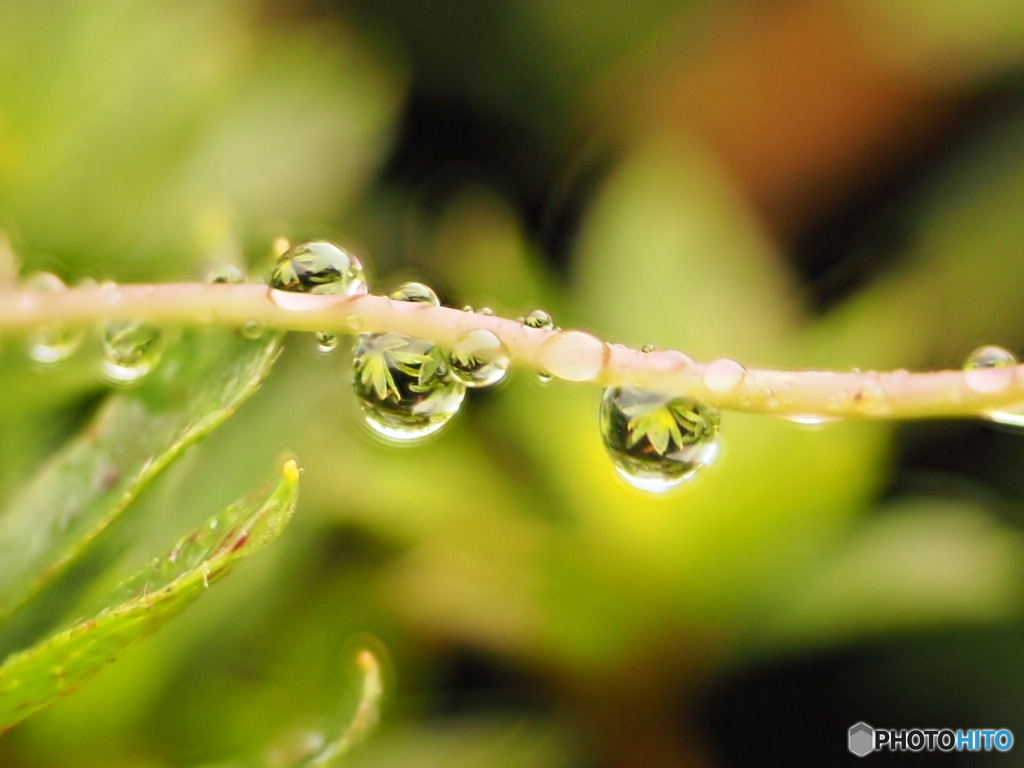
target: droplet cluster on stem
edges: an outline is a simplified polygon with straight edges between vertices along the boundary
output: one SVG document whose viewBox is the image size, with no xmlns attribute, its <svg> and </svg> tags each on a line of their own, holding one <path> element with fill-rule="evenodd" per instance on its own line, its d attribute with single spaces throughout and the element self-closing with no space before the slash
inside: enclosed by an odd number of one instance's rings
<svg viewBox="0 0 1024 768">
<path fill-rule="evenodd" d="M 480 316 L 480 328 L 464 322 L 443 346 L 432 340 L 385 329 L 361 334 L 354 339 L 351 384 L 368 428 L 388 441 L 413 443 L 442 429 L 459 413 L 471 390 L 493 387 L 506 379 L 512 358 L 493 319 L 493 310 L 466 306 L 462 311 Z M 629 386 L 606 387 L 598 416 L 599 434 L 613 467 L 626 482 L 645 491 L 662 492 L 679 486 L 713 463 L 719 451 L 719 411 L 692 397 L 670 396 Z M 296 245 L 278 244 L 280 254 L 270 272 L 268 294 L 274 305 L 293 313 L 317 308 L 298 294 L 360 298 L 369 291 L 362 259 L 339 245 L 321 240 Z M 542 383 L 557 377 L 568 381 L 589 382 L 603 379 L 611 356 L 625 350 L 581 331 L 559 329 L 548 312 L 536 308 L 519 319 L 519 334 L 505 336 L 511 345 L 524 336 L 532 342 L 531 352 Z M 105 378 L 116 386 L 133 386 L 159 365 L 169 338 L 162 328 L 145 319 L 109 319 L 100 325 Z M 1002 347 L 984 346 L 972 351 L 963 365 L 962 391 L 984 395 L 1006 392 L 1017 383 L 1018 361 L 1014 354 Z M 770 404 L 777 396 L 768 384 L 757 384 L 766 372 L 750 371 L 733 359 L 721 358 L 697 369 L 699 382 L 709 399 L 741 390 L 743 397 L 762 397 Z M 82 343 L 84 329 L 56 322 L 33 328 L 27 338 L 27 355 L 39 365 L 57 365 L 72 356 Z M 436 292 L 424 282 L 405 282 L 389 294 L 389 299 L 430 308 L 442 306 Z M 862 412 L 877 410 L 887 397 L 878 374 L 864 374 L 854 395 Z M 52 273 L 37 273 L 22 280 L 25 302 L 37 301 L 40 294 L 66 291 L 64 283 Z M 641 349 L 657 372 L 659 361 L 671 359 L 676 367 L 697 365 L 684 355 L 647 344 Z M 209 282 L 230 284 L 247 283 L 246 274 L 236 265 L 223 265 L 208 275 Z M 1024 427 L 1024 404 L 983 414 L 992 421 Z M 315 333 L 318 349 L 327 354 L 342 347 L 338 332 L 326 328 Z M 812 412 L 782 416 L 794 423 L 817 426 L 836 419 L 835 414 Z M 246 339 L 259 339 L 265 332 L 264 318 L 239 322 L 238 333 Z M 96 288 L 100 303 L 117 299 L 118 286 L 108 282 Z"/>
</svg>

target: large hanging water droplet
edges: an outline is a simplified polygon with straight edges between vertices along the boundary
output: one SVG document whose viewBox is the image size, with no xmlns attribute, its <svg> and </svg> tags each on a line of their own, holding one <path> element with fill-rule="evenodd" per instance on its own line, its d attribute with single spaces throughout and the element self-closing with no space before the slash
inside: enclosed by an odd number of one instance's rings
<svg viewBox="0 0 1024 768">
<path fill-rule="evenodd" d="M 54 364 L 65 360 L 78 349 L 84 335 L 84 329 L 77 327 L 45 326 L 32 330 L 28 336 L 28 355 L 33 361 L 44 364 Z M 43 292 L 65 291 L 66 285 L 55 275 L 46 271 L 28 276 L 23 284 L 30 290 Z"/>
<path fill-rule="evenodd" d="M 388 296 L 394 300 L 425 304 L 436 306 L 440 306 L 440 301 L 435 291 L 429 286 L 423 283 L 417 282 L 405 282 Z"/>
<path fill-rule="evenodd" d="M 537 309 L 530 312 L 522 319 L 522 324 L 528 327 L 538 329 L 554 329 L 554 322 L 552 316 L 544 310 Z"/>
<path fill-rule="evenodd" d="M 159 329 L 150 323 L 142 321 L 120 321 L 106 324 L 103 332 L 104 372 L 114 383 L 132 383 L 142 378 L 154 368 L 162 356 L 162 335 Z"/>
<path fill-rule="evenodd" d="M 353 366 L 353 385 L 368 424 L 375 432 L 392 440 L 407 441 L 422 438 L 439 430 L 457 413 L 465 397 L 466 387 L 450 376 L 442 348 L 431 342 L 395 333 L 377 333 L 362 336 L 356 349 Z"/>
<path fill-rule="evenodd" d="M 450 374 L 466 386 L 477 388 L 491 386 L 501 381 L 506 375 L 509 365 L 508 350 L 499 338 L 492 331 L 484 329 L 474 329 L 460 336 L 452 348 L 449 358 Z"/>
<path fill-rule="evenodd" d="M 717 411 L 689 398 L 679 397 L 672 398 L 646 391 L 617 387 L 605 389 L 600 412 L 600 426 L 604 445 L 618 473 L 633 486 L 646 491 L 661 492 L 674 487 L 695 475 L 700 469 L 713 461 L 718 451 L 719 416 Z"/>
</svg>

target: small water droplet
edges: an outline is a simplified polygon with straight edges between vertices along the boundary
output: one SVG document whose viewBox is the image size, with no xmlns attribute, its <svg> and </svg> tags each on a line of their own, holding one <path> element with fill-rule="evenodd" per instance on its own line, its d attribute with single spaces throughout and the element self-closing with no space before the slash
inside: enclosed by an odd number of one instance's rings
<svg viewBox="0 0 1024 768">
<path fill-rule="evenodd" d="M 709 363 L 705 369 L 702 380 L 705 387 L 711 391 L 721 393 L 729 392 L 740 386 L 746 375 L 746 370 L 744 366 L 734 360 L 723 358 Z"/>
<path fill-rule="evenodd" d="M 248 339 L 252 340 L 256 340 L 260 338 L 266 330 L 266 326 L 263 322 L 256 320 L 251 320 L 244 323 L 241 330 L 243 336 Z"/>
<path fill-rule="evenodd" d="M 440 306 L 440 301 L 438 296 L 434 290 L 429 286 L 420 282 L 405 282 L 388 296 L 394 300 L 425 304 L 435 306 Z"/>
<path fill-rule="evenodd" d="M 330 332 L 318 332 L 316 335 L 318 351 L 322 353 L 329 353 L 337 349 L 340 344 L 340 340 L 338 335 Z"/>
<path fill-rule="evenodd" d="M 463 334 L 454 344 L 449 359 L 451 375 L 466 386 L 477 388 L 491 386 L 501 381 L 506 375 L 509 365 L 508 349 L 492 331 L 484 329 L 475 329 Z"/>
<path fill-rule="evenodd" d="M 605 390 L 600 411 L 600 424 L 603 443 L 618 473 L 633 486 L 646 491 L 661 492 L 668 490 L 693 477 L 699 470 L 713 461 L 718 452 L 719 412 L 690 398 L 670 397 L 636 389 L 610 387 Z"/>
<path fill-rule="evenodd" d="M 106 324 L 103 332 L 104 372 L 109 379 L 116 383 L 133 383 L 148 374 L 159 361 L 162 354 L 162 334 L 156 326 L 144 321 L 120 321 Z"/>
<path fill-rule="evenodd" d="M 1018 363 L 1017 358 L 1006 349 L 996 346 L 983 346 L 971 351 L 963 365 L 965 382 L 970 389 L 979 393 L 994 393 L 1007 389 L 1012 383 L 1015 376 L 1014 366 Z"/>
<path fill-rule="evenodd" d="M 554 329 L 554 322 L 552 316 L 544 310 L 537 309 L 530 312 L 524 317 L 522 323 L 527 327 L 539 329 Z"/>
<path fill-rule="evenodd" d="M 44 326 L 32 330 L 28 335 L 28 356 L 35 362 L 47 365 L 58 363 L 67 359 L 79 348 L 84 335 L 84 329 L 78 327 Z M 66 286 L 54 273 L 40 272 L 27 277 L 23 284 L 29 290 L 46 293 L 66 290 Z"/>
<path fill-rule="evenodd" d="M 470 305 L 467 304 L 462 307 L 462 311 L 471 313 L 474 312 L 474 308 Z"/>
<path fill-rule="evenodd" d="M 537 380 L 539 384 L 543 386 L 548 384 L 552 381 L 553 377 L 550 373 L 541 372 L 537 374 Z"/>
<path fill-rule="evenodd" d="M 378 333 L 361 336 L 355 352 L 353 367 L 353 385 L 368 424 L 375 432 L 391 440 L 402 442 L 419 439 L 438 431 L 457 413 L 465 397 L 466 387 L 449 375 L 447 361 L 441 347 L 431 342 L 395 333 Z"/>
<path fill-rule="evenodd" d="M 290 249 L 280 257 L 271 274 L 270 283 L 272 288 L 281 291 L 322 295 L 334 295 L 355 296 L 365 294 L 367 289 L 362 262 L 357 257 L 326 241 L 315 241 L 300 244 Z"/>
<path fill-rule="evenodd" d="M 1016 356 L 1002 347 L 989 345 L 977 348 L 968 355 L 964 365 L 964 375 L 967 386 L 975 392 L 984 393 L 993 393 L 1001 391 L 1012 385 L 1016 372 L 1015 367 L 1018 363 Z M 992 421 L 1007 426 L 1024 427 L 1024 407 L 991 411 L 984 415 Z"/>
<path fill-rule="evenodd" d="M 655 351 L 656 347 L 652 344 L 645 344 L 641 349 L 641 353 L 650 353 Z"/>
<path fill-rule="evenodd" d="M 476 313 L 484 316 L 494 316 L 494 311 L 492 308 L 484 306 Z"/>
<path fill-rule="evenodd" d="M 242 269 L 236 265 L 232 264 L 225 264 L 212 269 L 208 277 L 209 282 L 221 284 L 240 284 L 246 282 L 246 276 Z"/>
</svg>

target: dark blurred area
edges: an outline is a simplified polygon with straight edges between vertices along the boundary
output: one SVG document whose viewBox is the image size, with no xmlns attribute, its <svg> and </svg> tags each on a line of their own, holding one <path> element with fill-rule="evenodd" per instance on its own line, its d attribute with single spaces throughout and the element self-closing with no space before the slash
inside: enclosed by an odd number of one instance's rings
<svg viewBox="0 0 1024 768">
<path fill-rule="evenodd" d="M 954 368 L 981 342 L 1024 348 L 1024 7 L 1014 0 L 782 0 L 767 2 L 699 0 L 328 0 L 186 3 L 85 0 L 0 8 L 0 221 L 28 267 L 127 281 L 196 279 L 204 264 L 225 259 L 265 266 L 272 237 L 338 236 L 368 252 L 377 293 L 412 275 L 435 284 L 450 304 L 486 305 L 513 317 L 537 306 L 614 342 L 654 345 L 774 367 Z M 306 468 L 297 531 L 193 616 L 0 743 L 0 765 L 164 766 L 215 763 L 304 720 L 330 694 L 322 675 L 349 634 L 372 632 L 392 656 L 394 682 L 383 724 L 346 766 L 563 766 L 577 768 L 848 764 L 846 729 L 860 720 L 882 727 L 1008 728 L 1023 739 L 1024 435 L 989 423 L 833 424 L 814 431 L 767 417 L 724 415 L 725 453 L 714 474 L 664 500 L 640 495 L 616 482 L 596 437 L 596 391 L 517 378 L 504 391 L 478 399 L 455 433 L 414 451 L 391 451 L 365 440 L 345 388 L 346 364 L 315 358 L 308 340 L 296 339 L 264 392 L 151 494 L 146 542 L 161 541 L 168 510 L 226 500 L 283 450 L 295 450 Z M 98 388 L 85 372 L 40 385 L 36 373 L 4 384 L 10 397 L 38 388 L 30 407 L 4 409 L 3 491 L 45 457 Z M 986 765 L 1014 759 L 1000 752 L 872 754 L 883 765 Z"/>
</svg>

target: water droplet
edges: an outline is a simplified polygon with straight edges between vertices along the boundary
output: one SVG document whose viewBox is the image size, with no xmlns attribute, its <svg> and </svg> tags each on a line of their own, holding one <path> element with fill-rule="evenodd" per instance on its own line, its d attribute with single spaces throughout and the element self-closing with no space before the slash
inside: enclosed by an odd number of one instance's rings
<svg viewBox="0 0 1024 768">
<path fill-rule="evenodd" d="M 494 316 L 494 311 L 492 308 L 484 306 L 476 313 L 485 316 Z"/>
<path fill-rule="evenodd" d="M 365 294 L 367 289 L 362 262 L 357 257 L 328 242 L 316 241 L 300 244 L 290 249 L 280 257 L 271 274 L 270 284 L 275 290 L 297 293 L 309 293 L 321 295 L 334 295 L 355 296 Z"/>
<path fill-rule="evenodd" d="M 539 350 L 539 362 L 546 372 L 569 381 L 591 381 L 599 375 L 609 354 L 609 349 L 603 341 L 587 333 L 571 331 L 560 331 L 546 340 Z"/>
<path fill-rule="evenodd" d="M 289 294 L 297 293 L 320 295 L 354 296 L 366 294 L 367 289 L 362 262 L 357 257 L 328 242 L 315 241 L 300 244 L 287 250 L 279 259 L 271 274 L 270 281 L 271 289 L 270 296 L 274 302 L 286 309 L 300 310 L 305 307 L 289 299 Z M 328 351 L 337 345 L 336 338 L 332 347 L 330 339 L 335 334 L 325 331 L 318 334 L 318 344 L 322 350 Z"/>
<path fill-rule="evenodd" d="M 117 383 L 130 383 L 139 380 L 151 371 L 159 361 L 162 354 L 162 334 L 156 326 L 144 321 L 120 321 L 106 324 L 103 331 L 104 371 L 108 378 Z"/>
<path fill-rule="evenodd" d="M 251 340 L 256 340 L 260 338 L 266 330 L 266 326 L 263 322 L 256 320 L 250 320 L 243 324 L 241 331 L 244 337 Z"/>
<path fill-rule="evenodd" d="M 523 319 L 523 325 L 531 328 L 542 329 L 554 329 L 554 322 L 552 316 L 544 310 L 537 309 L 530 312 Z"/>
<path fill-rule="evenodd" d="M 395 333 L 378 333 L 361 336 L 356 349 L 353 366 L 353 385 L 368 424 L 375 432 L 392 440 L 404 442 L 421 438 L 438 431 L 457 413 L 465 397 L 466 387 L 448 374 L 448 363 L 441 348 L 432 342 Z"/>
<path fill-rule="evenodd" d="M 550 373 L 541 372 L 537 374 L 537 380 L 539 384 L 543 385 L 547 385 L 552 381 L 553 377 Z"/>
<path fill-rule="evenodd" d="M 43 364 L 54 364 L 65 360 L 77 350 L 84 336 L 84 329 L 77 327 L 45 326 L 32 330 L 28 335 L 28 355 L 33 361 Z M 44 293 L 65 290 L 65 284 L 55 275 L 45 271 L 28 276 L 23 284 L 27 289 Z"/>
<path fill-rule="evenodd" d="M 724 358 L 711 362 L 706 367 L 702 379 L 704 386 L 711 391 L 721 393 L 729 392 L 737 388 L 743 382 L 746 375 L 746 369 L 739 363 L 730 359 Z"/>
<path fill-rule="evenodd" d="M 435 291 L 429 286 L 423 283 L 417 282 L 405 282 L 388 296 L 394 300 L 426 304 L 434 306 L 440 306 L 440 301 Z"/>
<path fill-rule="evenodd" d="M 493 385 L 505 378 L 509 365 L 508 349 L 492 331 L 484 329 L 475 329 L 464 334 L 454 343 L 449 360 L 451 375 L 459 381 L 469 387 L 484 387 Z"/>
<path fill-rule="evenodd" d="M 236 265 L 232 264 L 226 264 L 217 267 L 211 271 L 208 278 L 209 282 L 225 284 L 238 284 L 246 282 L 246 276 L 242 269 Z"/>
<path fill-rule="evenodd" d="M 339 347 L 340 340 L 338 335 L 330 332 L 319 332 L 316 334 L 317 344 L 317 349 L 322 353 L 330 353 Z"/>
<path fill-rule="evenodd" d="M 719 417 L 718 412 L 690 398 L 665 396 L 650 392 L 613 386 L 605 390 L 600 411 L 600 426 L 604 445 L 617 471 L 630 484 L 643 490 L 655 492 L 666 491 L 693 477 L 700 469 L 713 461 L 718 452 Z"/>
<path fill-rule="evenodd" d="M 641 348 L 641 352 L 646 353 L 654 352 L 657 348 L 652 344 L 646 344 Z"/>
<path fill-rule="evenodd" d="M 467 304 L 462 307 L 462 311 L 471 313 L 474 312 L 474 308 L 470 305 Z"/>
<path fill-rule="evenodd" d="M 989 345 L 980 347 L 971 352 L 964 363 L 964 373 L 966 384 L 971 390 L 981 393 L 995 393 L 1006 389 L 1012 385 L 1016 372 L 1017 358 L 1009 351 L 1001 347 Z M 984 416 L 997 423 L 1018 427 L 1024 426 L 1024 408 L 1015 408 L 1011 410 L 997 410 L 988 412 Z"/>
<path fill-rule="evenodd" d="M 972 390 L 979 393 L 994 393 L 1007 389 L 1012 383 L 1015 376 L 1014 368 L 1017 364 L 1017 358 L 1006 349 L 996 346 L 982 346 L 971 352 L 964 363 L 964 375 L 967 386 Z"/>
</svg>

